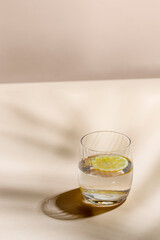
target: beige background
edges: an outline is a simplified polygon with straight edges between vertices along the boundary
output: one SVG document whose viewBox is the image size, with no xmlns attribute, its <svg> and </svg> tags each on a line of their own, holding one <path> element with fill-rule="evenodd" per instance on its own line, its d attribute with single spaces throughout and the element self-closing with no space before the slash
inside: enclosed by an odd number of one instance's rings
<svg viewBox="0 0 160 240">
<path fill-rule="evenodd" d="M 0 91 L 0 177 L 0 230 L 0 239 L 12 240 L 45 240 L 81 239 L 88 240 L 115 240 L 119 239 L 128 240 L 159 240 L 160 232 L 159 228 L 160 222 L 159 206 L 160 198 L 159 178 L 160 106 L 160 79 L 152 79 L 160 76 L 160 19 L 159 15 L 160 1 L 137 1 L 117 0 L 113 1 L 93 0 L 48 0 L 44 1 L 40 0 L 18 0 L 12 1 L 0 0 L 0 82 L 50 81 L 107 79 L 152 78 L 147 80 L 135 79 L 131 80 L 67 82 L 15 84 L 0 84 Z M 132 190 L 126 202 L 120 207 L 112 211 L 97 216 L 69 221 L 61 218 L 77 217 L 75 212 L 72 217 L 66 210 L 52 208 L 58 214 L 50 218 L 42 212 L 41 203 L 50 196 L 57 196 L 78 187 L 76 170 L 77 166 L 77 154 L 80 137 L 87 132 L 103 129 L 116 130 L 129 135 L 133 142 L 134 162 L 134 178 Z M 64 197 L 64 202 L 68 201 Z"/>
<path fill-rule="evenodd" d="M 160 1 L 154 0 L 136 0 L 132 1 L 124 0 L 49 0 L 44 1 L 40 0 L 16 0 L 12 1 L 4 0 L 0 0 L 0 82 L 29 81 L 47 81 L 68 80 L 113 79 L 156 77 L 160 77 L 160 16 L 159 12 L 160 6 Z"/>
<path fill-rule="evenodd" d="M 65 240 L 121 240 L 159 240 L 160 232 L 160 176 L 159 172 L 160 166 L 160 79 L 152 80 L 130 80 L 65 82 L 14 84 L 0 84 L 0 91 L 0 217 L 0 239 L 5 240 Z M 78 187 L 77 176 L 79 138 L 87 132 L 104 129 L 118 131 L 126 134 L 132 139 L 134 168 L 134 176 L 132 189 L 126 202 L 115 210 L 90 218 L 78 216 L 74 202 L 74 195 L 69 202 L 65 192 Z M 41 203 L 47 198 L 52 196 L 56 197 L 63 193 L 63 204 L 67 203 L 67 209 L 56 208 L 54 200 L 51 205 L 52 218 L 44 214 L 41 209 Z"/>
</svg>

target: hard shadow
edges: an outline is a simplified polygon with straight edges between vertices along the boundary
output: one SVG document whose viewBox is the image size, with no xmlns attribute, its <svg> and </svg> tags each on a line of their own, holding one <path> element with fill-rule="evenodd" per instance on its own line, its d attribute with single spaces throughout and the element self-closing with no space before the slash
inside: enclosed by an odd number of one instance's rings
<svg viewBox="0 0 160 240">
<path fill-rule="evenodd" d="M 44 214 L 52 218 L 58 219 L 61 220 L 73 220 L 91 217 L 99 215 L 113 210 L 123 204 L 124 202 L 120 204 L 113 207 L 97 207 L 87 204 L 83 202 L 83 198 L 81 192 L 79 188 L 78 188 L 63 193 L 56 196 L 51 196 L 43 200 L 41 204 L 41 209 Z"/>
</svg>

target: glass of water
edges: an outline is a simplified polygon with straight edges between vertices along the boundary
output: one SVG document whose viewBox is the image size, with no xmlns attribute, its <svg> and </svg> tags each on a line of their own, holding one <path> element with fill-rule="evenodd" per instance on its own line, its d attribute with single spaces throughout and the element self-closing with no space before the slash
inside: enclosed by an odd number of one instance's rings
<svg viewBox="0 0 160 240">
<path fill-rule="evenodd" d="M 129 137 L 121 133 L 113 131 L 97 131 L 84 135 L 80 142 L 80 156 L 78 168 L 78 177 L 81 191 L 85 202 L 99 206 L 113 206 L 119 204 L 124 201 L 127 197 L 129 193 L 131 187 L 133 174 L 133 166 L 131 154 L 131 141 Z"/>
</svg>

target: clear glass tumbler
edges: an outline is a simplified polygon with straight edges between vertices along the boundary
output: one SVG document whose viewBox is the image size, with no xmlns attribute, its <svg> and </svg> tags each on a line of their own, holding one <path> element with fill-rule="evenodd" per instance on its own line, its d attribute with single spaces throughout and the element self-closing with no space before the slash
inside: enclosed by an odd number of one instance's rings
<svg viewBox="0 0 160 240">
<path fill-rule="evenodd" d="M 133 174 L 133 166 L 131 154 L 131 139 L 124 134 L 112 131 L 97 131 L 84 135 L 80 142 L 80 156 L 78 168 L 78 177 L 81 191 L 85 202 L 99 206 L 113 206 L 122 202 L 126 199 L 129 193 L 131 187 Z"/>
</svg>

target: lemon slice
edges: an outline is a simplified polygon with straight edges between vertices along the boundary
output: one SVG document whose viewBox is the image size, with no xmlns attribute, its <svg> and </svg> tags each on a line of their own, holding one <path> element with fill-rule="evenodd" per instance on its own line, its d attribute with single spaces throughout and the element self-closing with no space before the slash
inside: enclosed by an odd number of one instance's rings
<svg viewBox="0 0 160 240">
<path fill-rule="evenodd" d="M 128 160 L 125 158 L 121 156 L 115 155 L 102 155 L 104 156 L 99 156 L 94 158 L 92 161 L 92 163 L 93 167 L 97 170 L 109 172 L 115 171 L 119 171 L 125 169 L 128 165 Z"/>
</svg>

